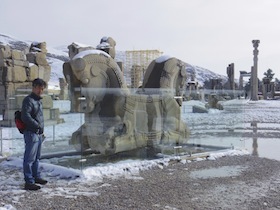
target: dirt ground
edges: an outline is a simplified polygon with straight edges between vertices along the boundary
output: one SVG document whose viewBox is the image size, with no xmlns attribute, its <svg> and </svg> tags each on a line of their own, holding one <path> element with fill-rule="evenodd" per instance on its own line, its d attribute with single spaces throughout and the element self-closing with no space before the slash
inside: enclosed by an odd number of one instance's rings
<svg viewBox="0 0 280 210">
<path fill-rule="evenodd" d="M 46 191 L 42 190 L 35 192 L 25 192 L 14 206 L 17 209 L 104 209 L 144 209 L 171 209 L 173 210 L 180 209 L 184 210 L 193 209 L 280 209 L 280 163 L 279 161 L 248 155 L 240 156 L 226 156 L 214 160 L 194 161 L 185 163 L 179 162 L 173 162 L 168 165 L 140 172 L 140 176 L 136 179 L 121 178 L 104 180 L 100 183 L 73 183 L 69 182 L 69 186 L 75 190 L 89 189 L 97 193 L 90 196 L 83 193 L 75 197 L 59 196 L 48 197 Z M 57 190 L 60 184 L 57 180 L 52 180 L 43 188 Z M 7 203 L 8 195 L 0 198 L 0 203 Z"/>
</svg>

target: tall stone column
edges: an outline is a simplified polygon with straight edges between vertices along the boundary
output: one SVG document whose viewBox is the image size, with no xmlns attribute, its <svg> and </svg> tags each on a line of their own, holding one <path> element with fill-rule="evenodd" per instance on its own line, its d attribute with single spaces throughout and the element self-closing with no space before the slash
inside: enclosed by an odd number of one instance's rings
<svg viewBox="0 0 280 210">
<path fill-rule="evenodd" d="M 259 52 L 257 48 L 258 48 L 260 41 L 258 40 L 254 40 L 252 41 L 254 49 L 253 51 L 254 59 L 253 57 L 254 64 L 251 71 L 251 83 L 252 87 L 251 92 L 251 100 L 256 101 L 258 100 L 258 69 L 257 65 L 258 61 L 258 52 Z"/>
</svg>

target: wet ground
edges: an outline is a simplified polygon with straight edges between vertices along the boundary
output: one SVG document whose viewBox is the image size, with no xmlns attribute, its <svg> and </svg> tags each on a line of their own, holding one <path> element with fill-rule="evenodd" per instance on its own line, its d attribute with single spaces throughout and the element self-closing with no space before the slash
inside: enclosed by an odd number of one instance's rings
<svg viewBox="0 0 280 210">
<path fill-rule="evenodd" d="M 260 101 L 250 101 L 242 99 L 244 100 L 235 100 L 224 102 L 224 110 L 212 110 L 207 114 L 192 113 L 191 109 L 193 104 L 189 102 L 185 102 L 183 106 L 183 114 L 182 118 L 186 121 L 191 130 L 191 135 L 190 142 L 205 145 L 215 145 L 247 149 L 249 153 L 255 156 L 264 157 L 277 160 L 280 160 L 280 154 L 279 150 L 280 146 L 280 100 Z"/>
<path fill-rule="evenodd" d="M 10 203 L 14 197 L 19 198 L 12 204 L 18 209 L 34 210 L 41 209 L 97 209 L 104 210 L 111 209 L 122 210 L 131 209 L 144 210 L 148 209 L 155 210 L 185 210 L 204 209 L 215 210 L 222 209 L 229 210 L 234 209 L 245 210 L 268 209 L 280 209 L 280 201 L 279 197 L 280 187 L 280 163 L 279 161 L 248 155 L 235 156 L 237 155 L 199 161 L 194 161 L 186 163 L 178 162 L 174 161 L 167 165 L 159 167 L 154 167 L 129 176 L 130 169 L 125 176 L 116 178 L 104 177 L 102 181 L 96 182 L 90 180 L 86 181 L 62 180 L 58 180 L 53 177 L 48 177 L 49 183 L 43 187 L 43 189 L 35 193 L 23 191 L 10 191 L 7 193 L 3 190 L 0 199 L 0 203 Z M 11 177 L 11 172 L 14 177 L 18 177 L 21 171 L 6 171 L 0 175 L 3 180 Z M 11 182 L 5 182 L 4 186 L 0 186 L 0 194 L 1 188 L 6 189 L 11 189 Z"/>
<path fill-rule="evenodd" d="M 218 150 L 226 148 L 236 148 L 247 149 L 251 155 L 262 157 L 266 157 L 271 159 L 280 160 L 280 152 L 277 151 L 280 146 L 280 101 L 259 101 L 255 102 L 244 100 L 234 100 L 223 102 L 224 110 L 220 110 L 210 109 L 208 114 L 202 113 L 192 113 L 192 106 L 198 104 L 205 105 L 198 101 L 191 101 L 183 102 L 182 111 L 182 120 L 186 122 L 191 132 L 188 144 L 176 149 L 172 146 L 161 151 L 166 154 L 174 154 L 183 153 L 184 155 Z M 71 133 L 77 129 L 82 123 L 84 118 L 79 114 L 66 114 L 62 116 L 67 123 L 60 124 L 55 127 L 46 127 L 47 140 L 44 144 L 42 153 L 45 158 L 49 154 L 62 153 L 63 154 L 71 153 L 73 158 L 56 159 L 58 164 L 77 168 L 96 164 L 100 161 L 111 161 L 118 160 L 122 158 L 151 158 L 151 156 L 147 155 L 147 151 L 134 152 L 102 159 L 89 154 L 81 155 L 77 155 L 74 147 L 68 143 Z M 4 147 L 6 142 L 12 142 L 8 146 L 15 155 L 22 155 L 24 146 L 21 135 L 12 127 L 13 131 L 11 137 L 7 138 L 3 135 Z"/>
</svg>

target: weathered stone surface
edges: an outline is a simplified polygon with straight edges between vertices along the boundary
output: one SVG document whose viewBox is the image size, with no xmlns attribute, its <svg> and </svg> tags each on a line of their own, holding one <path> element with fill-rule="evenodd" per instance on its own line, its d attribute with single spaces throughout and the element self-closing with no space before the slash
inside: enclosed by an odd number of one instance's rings
<svg viewBox="0 0 280 210">
<path fill-rule="evenodd" d="M 32 91 L 32 81 L 39 77 L 48 82 L 50 79 L 51 68 L 48 64 L 46 57 L 46 43 L 33 43 L 30 50 L 31 52 L 25 55 L 24 51 L 15 50 L 11 50 L 9 46 L 4 45 L 0 45 L 0 110 L 4 110 L 5 115 L 3 115 L 4 120 L 8 120 L 9 122 L 13 122 L 15 109 L 20 109 L 23 98 Z M 50 108 L 52 108 L 52 101 L 51 96 L 47 96 L 42 100 L 46 101 L 43 104 L 44 112 L 46 112 L 46 120 L 50 119 Z"/>
<path fill-rule="evenodd" d="M 1 100 L 7 100 L 8 97 L 13 97 L 15 94 L 15 88 L 14 83 L 8 82 L 10 83 L 5 83 L 5 85 L 0 85 L 0 96 Z"/>
<path fill-rule="evenodd" d="M 74 42 L 72 44 L 68 46 L 68 54 L 71 60 L 76 54 L 77 54 L 83 51 L 90 50 L 94 50 L 95 48 L 91 46 L 80 46 L 82 45 Z"/>
<path fill-rule="evenodd" d="M 53 107 L 53 101 L 50 95 L 43 95 L 42 98 L 43 108 L 45 109 L 49 109 Z"/>
<path fill-rule="evenodd" d="M 27 71 L 28 72 L 27 75 L 28 80 L 27 78 L 27 80 L 31 82 L 35 79 L 38 78 L 39 74 L 39 67 L 36 65 L 33 65 L 29 66 L 29 67 Z"/>
<path fill-rule="evenodd" d="M 32 52 L 28 53 L 26 55 L 27 60 L 31 63 L 33 63 L 39 65 L 47 66 L 49 65 L 47 61 L 46 54 L 41 52 L 36 52 L 38 53 Z"/>
<path fill-rule="evenodd" d="M 9 109 L 14 109 L 12 110 L 17 109 L 21 109 L 23 99 L 24 99 L 26 95 L 15 95 L 14 97 L 10 97 L 9 99 L 9 103 L 10 105 Z"/>
<path fill-rule="evenodd" d="M 39 65 L 38 68 L 38 77 L 43 79 L 44 81 L 48 82 L 50 79 L 51 67 L 49 66 L 43 66 Z"/>
<path fill-rule="evenodd" d="M 102 53 L 99 54 L 94 52 L 83 54 L 78 57 L 73 57 L 70 62 L 63 63 L 63 72 L 69 84 L 71 99 L 85 114 L 86 121 L 77 131 L 73 133 L 70 143 L 74 145 L 82 144 L 85 150 L 90 147 L 93 151 L 103 154 L 111 154 L 136 149 L 140 147 L 150 146 L 155 148 L 159 148 L 164 145 L 169 145 L 187 142 L 189 132 L 186 124 L 180 118 L 180 102 L 174 96 L 180 96 L 180 91 L 184 85 L 186 78 L 185 68 L 182 62 L 174 57 L 168 60 L 159 59 L 161 63 L 157 65 L 155 61 L 153 63 L 155 68 L 151 68 L 147 77 L 145 90 L 135 93 L 130 93 L 126 85 L 122 72 L 112 56 Z M 97 48 L 108 53 L 111 46 L 107 38 L 103 38 Z M 155 93 L 150 93 L 149 87 L 156 89 Z M 156 86 L 147 87 L 156 81 Z M 81 95 L 84 100 L 79 102 Z M 77 94 L 76 86 L 79 94 Z"/>
<path fill-rule="evenodd" d="M 195 105 L 192 107 L 192 112 L 195 113 L 208 113 L 208 112 L 207 108 Z"/>
<path fill-rule="evenodd" d="M 41 52 L 45 54 L 47 53 L 46 42 L 33 42 L 30 47 L 29 51 L 32 52 Z"/>
<path fill-rule="evenodd" d="M 0 59 L 0 67 L 3 66 L 1 67 L 14 66 L 20 66 L 27 67 L 29 66 L 29 62 L 28 61 L 20 60 L 4 59 Z"/>
<path fill-rule="evenodd" d="M 59 98 L 61 100 L 65 100 L 69 99 L 68 92 L 69 92 L 68 89 L 68 85 L 65 79 L 63 78 L 59 78 L 60 89 Z"/>
<path fill-rule="evenodd" d="M 103 37 L 100 42 L 100 44 L 96 47 L 97 49 L 105 51 L 107 53 L 114 59 L 116 54 L 115 48 L 116 44 L 115 40 L 111 37 Z"/>
<path fill-rule="evenodd" d="M 26 54 L 27 62 L 28 60 L 30 64 L 31 63 L 35 64 L 36 62 L 36 57 L 35 53 L 28 53 Z"/>
<path fill-rule="evenodd" d="M 23 99 L 29 94 L 30 94 L 30 90 L 29 93 L 22 94 L 16 95 L 14 97 L 10 97 L 9 100 L 13 101 L 12 104 L 13 102 L 13 107 L 17 108 L 15 109 L 20 109 L 22 105 Z M 49 109 L 53 107 L 53 101 L 51 97 L 52 96 L 46 95 L 42 95 L 42 99 L 43 109 Z"/>
<path fill-rule="evenodd" d="M 28 89 L 29 93 L 22 94 L 18 95 L 14 95 L 10 97 L 7 98 L 7 103 L 2 106 L 5 107 L 6 107 L 4 118 L 4 120 L 13 120 L 14 118 L 14 114 L 15 110 L 21 109 L 22 103 L 24 99 L 30 92 Z M 42 101 L 44 117 L 45 120 L 50 120 L 55 113 L 56 119 L 60 118 L 59 117 L 59 109 L 55 110 L 52 110 L 53 105 L 53 101 L 50 95 L 43 95 L 42 98 L 43 98 Z M 0 88 L 1 90 L 1 85 Z"/>
<path fill-rule="evenodd" d="M 48 64 L 46 57 L 46 54 L 42 53 L 38 52 L 40 53 L 36 53 L 35 63 L 39 65 L 45 66 L 49 65 Z"/>
<path fill-rule="evenodd" d="M 209 108 L 213 108 L 221 110 L 223 110 L 223 107 L 221 103 L 219 102 L 222 100 L 221 97 L 216 94 L 212 93 L 214 94 L 210 94 L 208 98 L 208 104 Z"/>
<path fill-rule="evenodd" d="M 3 82 L 23 82 L 27 80 L 26 72 L 25 67 L 17 66 L 13 66 L 15 67 L 0 67 L 0 74 L 1 76 L 0 81 Z"/>
<path fill-rule="evenodd" d="M 29 62 L 26 60 L 12 60 L 13 67 L 14 66 L 30 67 L 29 66 Z"/>
<path fill-rule="evenodd" d="M 11 49 L 9 45 L 0 45 L 0 60 L 3 59 L 11 58 L 12 54 L 11 53 Z"/>
<path fill-rule="evenodd" d="M 10 59 L 0 59 L 0 67 L 4 67 L 13 66 L 12 64 L 12 60 Z"/>
<path fill-rule="evenodd" d="M 22 95 L 20 94 L 25 94 L 25 95 L 30 93 L 32 89 L 32 83 L 30 82 L 21 82 L 17 83 L 13 83 L 15 91 L 15 92 L 14 96 L 15 94 L 18 95 L 16 94 Z"/>
<path fill-rule="evenodd" d="M 17 50 L 12 50 L 12 59 L 15 60 L 19 60 L 26 61 L 26 56 L 23 51 Z"/>
</svg>

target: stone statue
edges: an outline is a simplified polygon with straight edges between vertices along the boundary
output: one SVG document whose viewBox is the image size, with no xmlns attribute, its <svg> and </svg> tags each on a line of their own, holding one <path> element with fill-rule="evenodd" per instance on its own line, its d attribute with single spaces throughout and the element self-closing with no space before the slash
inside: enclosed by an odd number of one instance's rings
<svg viewBox="0 0 280 210">
<path fill-rule="evenodd" d="M 189 132 L 185 123 L 180 120 L 181 90 L 186 79 L 186 74 L 184 66 L 181 61 L 175 58 L 161 58 L 152 62 L 146 72 L 142 89 L 133 94 L 130 91 L 127 87 L 121 71 L 118 65 L 113 58 L 115 55 L 115 41 L 110 38 L 102 38 L 101 44 L 108 47 L 104 48 L 98 45 L 99 49 L 82 51 L 74 56 L 70 61 L 65 63 L 63 67 L 64 74 L 66 79 L 72 86 L 80 88 L 80 92 L 72 98 L 76 104 L 82 104 L 77 100 L 81 96 L 85 98 L 85 106 L 79 109 L 85 113 L 85 122 L 77 131 L 73 133 L 70 143 L 76 145 L 76 149 L 83 150 L 90 148 L 95 152 L 103 154 L 113 154 L 148 146 L 159 148 L 163 145 L 168 145 L 186 143 Z M 70 86 L 70 92 L 75 89 Z"/>
</svg>

